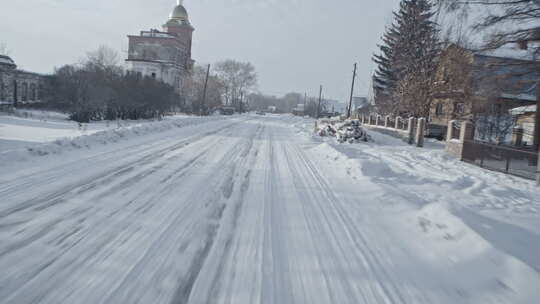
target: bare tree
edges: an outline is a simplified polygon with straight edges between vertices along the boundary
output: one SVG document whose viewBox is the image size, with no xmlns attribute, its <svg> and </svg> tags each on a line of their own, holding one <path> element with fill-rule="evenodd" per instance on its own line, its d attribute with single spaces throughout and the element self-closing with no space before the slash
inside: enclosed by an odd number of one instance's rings
<svg viewBox="0 0 540 304">
<path fill-rule="evenodd" d="M 168 112 L 173 109 L 179 99 L 172 86 L 151 77 L 144 77 L 137 73 L 125 73 L 118 64 L 119 57 L 115 51 L 106 47 L 101 47 L 97 50 L 89 53 L 87 57 L 78 64 L 64 66 L 56 70 L 54 74 L 47 77 L 45 88 L 47 92 L 48 103 L 53 107 L 71 113 L 71 119 L 81 122 L 106 119 L 125 119 L 160 118 Z"/>
<path fill-rule="evenodd" d="M 122 68 L 120 64 L 120 57 L 119 53 L 115 50 L 105 45 L 101 45 L 98 49 L 88 52 L 86 57 L 81 63 L 89 68 L 102 70 L 103 71 L 112 74 L 122 73 Z"/>
<path fill-rule="evenodd" d="M 468 18 L 466 11 L 475 6 L 484 8 L 485 15 L 472 25 L 476 31 L 488 31 L 488 39 L 483 47 L 486 49 L 495 49 L 510 43 L 519 43 L 523 41 L 540 41 L 540 26 L 537 21 L 540 19 L 540 1 L 536 0 L 438 0 L 439 7 L 452 11 L 460 10 L 465 13 L 459 15 L 463 18 Z M 540 53 L 540 46 L 534 46 L 534 52 Z"/>
<path fill-rule="evenodd" d="M 249 62 L 240 62 L 233 60 L 225 60 L 215 64 L 214 70 L 218 77 L 222 82 L 224 86 L 224 97 L 226 104 L 234 106 L 241 111 L 243 107 L 243 97 L 246 96 L 256 88 L 257 84 L 257 75 L 255 71 L 255 67 Z"/>
<path fill-rule="evenodd" d="M 182 90 L 182 94 L 191 107 L 191 111 L 198 113 L 203 112 L 207 112 L 212 109 L 222 105 L 222 98 L 224 90 L 223 81 L 214 75 L 209 75 L 206 96 L 206 100 L 203 105 L 204 86 L 207 72 L 205 67 L 203 67 L 198 65 L 194 67 L 191 77 L 187 79 L 184 82 Z"/>
</svg>

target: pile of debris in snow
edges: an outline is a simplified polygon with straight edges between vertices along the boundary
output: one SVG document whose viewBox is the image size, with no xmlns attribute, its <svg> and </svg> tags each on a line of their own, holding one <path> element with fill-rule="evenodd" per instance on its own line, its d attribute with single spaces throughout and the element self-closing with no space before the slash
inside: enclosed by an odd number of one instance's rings
<svg viewBox="0 0 540 304">
<path fill-rule="evenodd" d="M 371 141 L 371 138 L 364 128 L 362 128 L 359 120 L 347 120 L 343 121 L 337 120 L 323 120 L 316 123 L 316 132 L 319 136 L 324 137 L 336 137 L 339 142 L 342 143 L 348 142 L 351 143 L 366 142 Z"/>
</svg>

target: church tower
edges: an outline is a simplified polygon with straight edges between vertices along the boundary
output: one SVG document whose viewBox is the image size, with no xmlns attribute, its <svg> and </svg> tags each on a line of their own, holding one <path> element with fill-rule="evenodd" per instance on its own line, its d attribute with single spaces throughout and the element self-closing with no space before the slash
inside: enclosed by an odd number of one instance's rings
<svg viewBox="0 0 540 304">
<path fill-rule="evenodd" d="M 191 58 L 192 42 L 192 38 L 194 29 L 189 21 L 189 17 L 187 11 L 183 5 L 183 0 L 178 0 L 177 4 L 170 15 L 168 20 L 163 26 L 163 31 L 177 37 L 187 46 L 187 52 L 188 58 Z"/>
<path fill-rule="evenodd" d="M 185 79 L 190 77 L 194 64 L 192 57 L 192 38 L 194 29 L 189 20 L 188 14 L 181 0 L 177 3 L 167 21 L 163 26 L 163 31 L 152 29 L 148 31 L 141 31 L 139 35 L 129 35 L 129 47 L 128 56 L 126 63 L 128 70 L 146 76 L 155 78 L 171 85 L 179 92 Z"/>
</svg>

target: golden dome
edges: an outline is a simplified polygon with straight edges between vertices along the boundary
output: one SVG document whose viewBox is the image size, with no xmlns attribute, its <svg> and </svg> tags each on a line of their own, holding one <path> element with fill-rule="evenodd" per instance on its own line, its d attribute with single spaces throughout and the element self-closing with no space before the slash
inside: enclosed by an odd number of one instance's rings
<svg viewBox="0 0 540 304">
<path fill-rule="evenodd" d="M 187 11 L 182 4 L 183 0 L 178 0 L 178 4 L 175 7 L 170 16 L 170 20 L 175 20 L 181 22 L 179 23 L 188 22 L 188 15 Z"/>
</svg>

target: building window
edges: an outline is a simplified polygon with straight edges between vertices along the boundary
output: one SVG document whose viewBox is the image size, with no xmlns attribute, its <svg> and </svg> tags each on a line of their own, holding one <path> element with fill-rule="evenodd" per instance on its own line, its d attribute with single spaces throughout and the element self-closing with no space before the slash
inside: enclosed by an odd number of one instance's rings
<svg viewBox="0 0 540 304">
<path fill-rule="evenodd" d="M 436 106 L 436 110 L 435 113 L 437 117 L 444 115 L 444 107 L 442 103 L 438 103 Z"/>
<path fill-rule="evenodd" d="M 33 82 L 30 86 L 30 97 L 29 99 L 34 101 L 37 100 L 37 95 L 36 86 Z"/>
<path fill-rule="evenodd" d="M 18 93 L 19 88 L 17 83 L 15 79 L 13 82 L 13 102 L 16 103 L 19 101 L 19 91 Z"/>
<path fill-rule="evenodd" d="M 27 101 L 28 99 L 28 85 L 27 83 L 23 83 L 22 86 L 22 101 Z"/>
<path fill-rule="evenodd" d="M 5 90 L 5 86 L 3 82 L 1 80 L 0 82 L 0 101 L 4 101 L 6 98 Z"/>
<path fill-rule="evenodd" d="M 464 114 L 465 110 L 464 107 L 464 103 L 457 103 L 456 102 L 455 107 L 454 113 L 457 114 Z"/>
<path fill-rule="evenodd" d="M 40 83 L 37 88 L 36 96 L 38 100 L 42 100 L 43 98 L 43 93 L 42 93 L 44 90 L 43 84 Z"/>
</svg>

